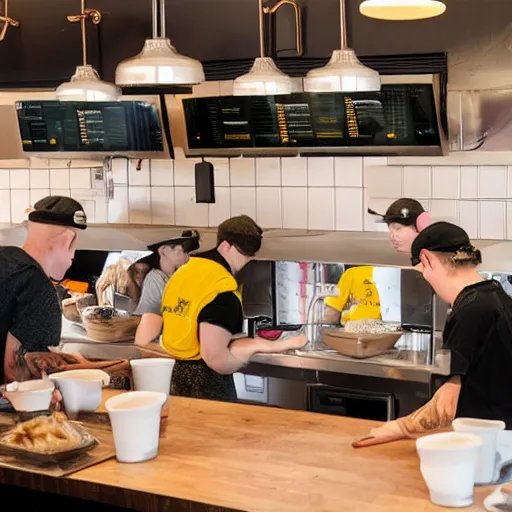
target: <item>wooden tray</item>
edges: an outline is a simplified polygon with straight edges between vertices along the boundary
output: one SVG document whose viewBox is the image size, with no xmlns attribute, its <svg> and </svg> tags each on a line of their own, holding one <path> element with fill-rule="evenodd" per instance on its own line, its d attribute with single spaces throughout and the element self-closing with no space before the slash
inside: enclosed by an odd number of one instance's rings
<svg viewBox="0 0 512 512">
<path fill-rule="evenodd" d="M 84 453 L 78 454 L 69 459 L 48 461 L 39 461 L 31 458 L 21 457 L 10 452 L 4 451 L 0 451 L 0 467 L 20 471 L 31 472 L 48 476 L 57 477 L 63 477 L 115 457 L 115 451 L 111 429 L 105 426 L 99 427 L 88 425 L 82 425 L 90 435 L 97 440 L 97 444 L 91 450 Z M 5 432 L 17 422 L 17 417 L 13 414 L 0 414 L 0 432 Z"/>
<path fill-rule="evenodd" d="M 322 329 L 322 340 L 324 344 L 334 349 L 341 354 L 351 357 L 362 359 L 377 356 L 391 349 L 402 335 L 402 331 L 379 334 L 348 333 L 341 329 L 327 328 Z"/>
</svg>

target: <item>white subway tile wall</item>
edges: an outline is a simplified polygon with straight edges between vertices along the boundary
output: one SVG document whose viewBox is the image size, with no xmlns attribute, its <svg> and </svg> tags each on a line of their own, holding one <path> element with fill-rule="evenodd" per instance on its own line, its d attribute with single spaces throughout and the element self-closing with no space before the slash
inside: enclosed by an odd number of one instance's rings
<svg viewBox="0 0 512 512">
<path fill-rule="evenodd" d="M 82 202 L 92 223 L 126 223 L 214 227 L 230 216 L 244 213 L 253 217 L 265 228 L 275 228 L 356 231 L 385 231 L 386 227 L 367 214 L 368 207 L 382 213 L 393 200 L 402 196 L 418 198 L 436 219 L 456 222 L 465 228 L 473 238 L 512 239 L 512 165 L 459 166 L 455 165 L 424 166 L 420 157 L 407 165 L 388 165 L 385 157 L 350 157 L 216 158 L 208 159 L 214 165 L 216 203 L 210 204 L 195 204 L 194 166 L 198 159 L 186 159 L 182 156 L 173 161 L 165 160 L 144 161 L 138 170 L 136 161 L 113 159 L 114 199 L 106 200 L 103 182 L 96 180 L 94 170 L 57 161 L 39 161 L 30 169 L 0 169 L 0 222 L 22 222 L 26 217 L 25 210 L 47 194 L 71 196 Z"/>
</svg>

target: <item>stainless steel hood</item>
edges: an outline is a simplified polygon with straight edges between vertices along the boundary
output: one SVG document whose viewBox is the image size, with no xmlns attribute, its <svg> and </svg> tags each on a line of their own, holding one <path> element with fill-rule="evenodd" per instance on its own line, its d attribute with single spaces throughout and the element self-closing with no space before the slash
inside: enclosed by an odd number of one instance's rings
<svg viewBox="0 0 512 512">
<path fill-rule="evenodd" d="M 362 232 L 360 233 L 273 229 L 264 232 L 263 244 L 257 259 L 266 260 L 301 261 L 387 266 L 410 268 L 410 261 L 407 255 L 397 253 L 393 250 L 385 233 Z M 148 245 L 179 235 L 185 227 L 178 226 L 131 225 L 92 225 L 77 237 L 77 250 L 102 250 L 111 251 L 134 250 L 146 250 Z M 482 271 L 512 272 L 512 243 L 495 240 L 477 240 L 473 242 L 482 252 L 483 260 Z M 23 226 L 7 226 L 0 230 L 0 246 L 10 245 L 19 246 L 23 245 L 27 233 Z M 212 228 L 198 228 L 201 235 L 201 250 L 207 250 L 216 247 L 216 230 Z"/>
<path fill-rule="evenodd" d="M 512 136 L 512 88 L 495 88 L 484 90 L 465 90 L 449 91 L 447 98 L 449 119 L 450 151 L 510 151 Z"/>
</svg>

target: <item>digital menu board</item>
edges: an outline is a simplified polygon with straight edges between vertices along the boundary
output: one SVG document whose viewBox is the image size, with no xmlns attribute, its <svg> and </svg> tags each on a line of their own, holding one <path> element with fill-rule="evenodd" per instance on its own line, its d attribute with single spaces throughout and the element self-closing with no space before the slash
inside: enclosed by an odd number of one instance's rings
<svg viewBox="0 0 512 512">
<path fill-rule="evenodd" d="M 440 144 L 439 132 L 432 84 L 383 85 L 380 92 L 362 93 L 297 93 L 279 96 L 217 97 L 187 99 L 183 101 L 187 128 L 188 145 L 190 149 L 275 148 L 309 148 L 359 146 L 435 146 Z"/>
<path fill-rule="evenodd" d="M 16 105 L 23 150 L 27 152 L 78 152 L 82 151 L 89 152 L 143 151 L 156 152 L 164 150 L 162 130 L 158 113 L 152 104 L 140 101 L 106 102 L 71 102 L 49 101 L 18 101 Z"/>
</svg>

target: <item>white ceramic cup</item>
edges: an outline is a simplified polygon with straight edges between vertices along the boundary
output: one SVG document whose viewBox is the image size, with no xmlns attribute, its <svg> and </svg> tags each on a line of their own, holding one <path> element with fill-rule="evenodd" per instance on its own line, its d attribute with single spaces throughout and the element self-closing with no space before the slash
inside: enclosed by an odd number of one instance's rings
<svg viewBox="0 0 512 512">
<path fill-rule="evenodd" d="M 468 418 L 457 418 L 452 423 L 453 429 L 458 432 L 468 432 L 479 436 L 482 440 L 482 445 L 479 450 L 475 478 L 475 483 L 480 484 L 488 484 L 494 481 L 496 470 L 496 464 L 497 442 L 498 432 L 505 429 L 506 425 L 503 421 Z"/>
<path fill-rule="evenodd" d="M 423 437 L 415 441 L 420 460 L 420 470 L 429 490 L 432 503 L 446 507 L 467 507 L 473 504 L 474 480 L 479 448 L 482 444 L 480 437 L 470 433 L 449 432 L 435 434 Z"/>
<path fill-rule="evenodd" d="M 130 361 L 133 380 L 133 386 L 135 391 L 151 391 L 165 393 L 168 397 L 170 390 L 170 386 L 173 368 L 175 363 L 174 359 L 164 358 L 145 358 L 143 359 L 135 359 Z"/>
<path fill-rule="evenodd" d="M 161 412 L 162 408 L 168 397 L 165 393 L 134 391 L 125 393 L 110 398 L 104 403 L 110 418 L 116 452 L 116 457 L 119 462 L 132 463 L 146 461 L 156 457 L 158 453 L 159 443 Z"/>
</svg>

